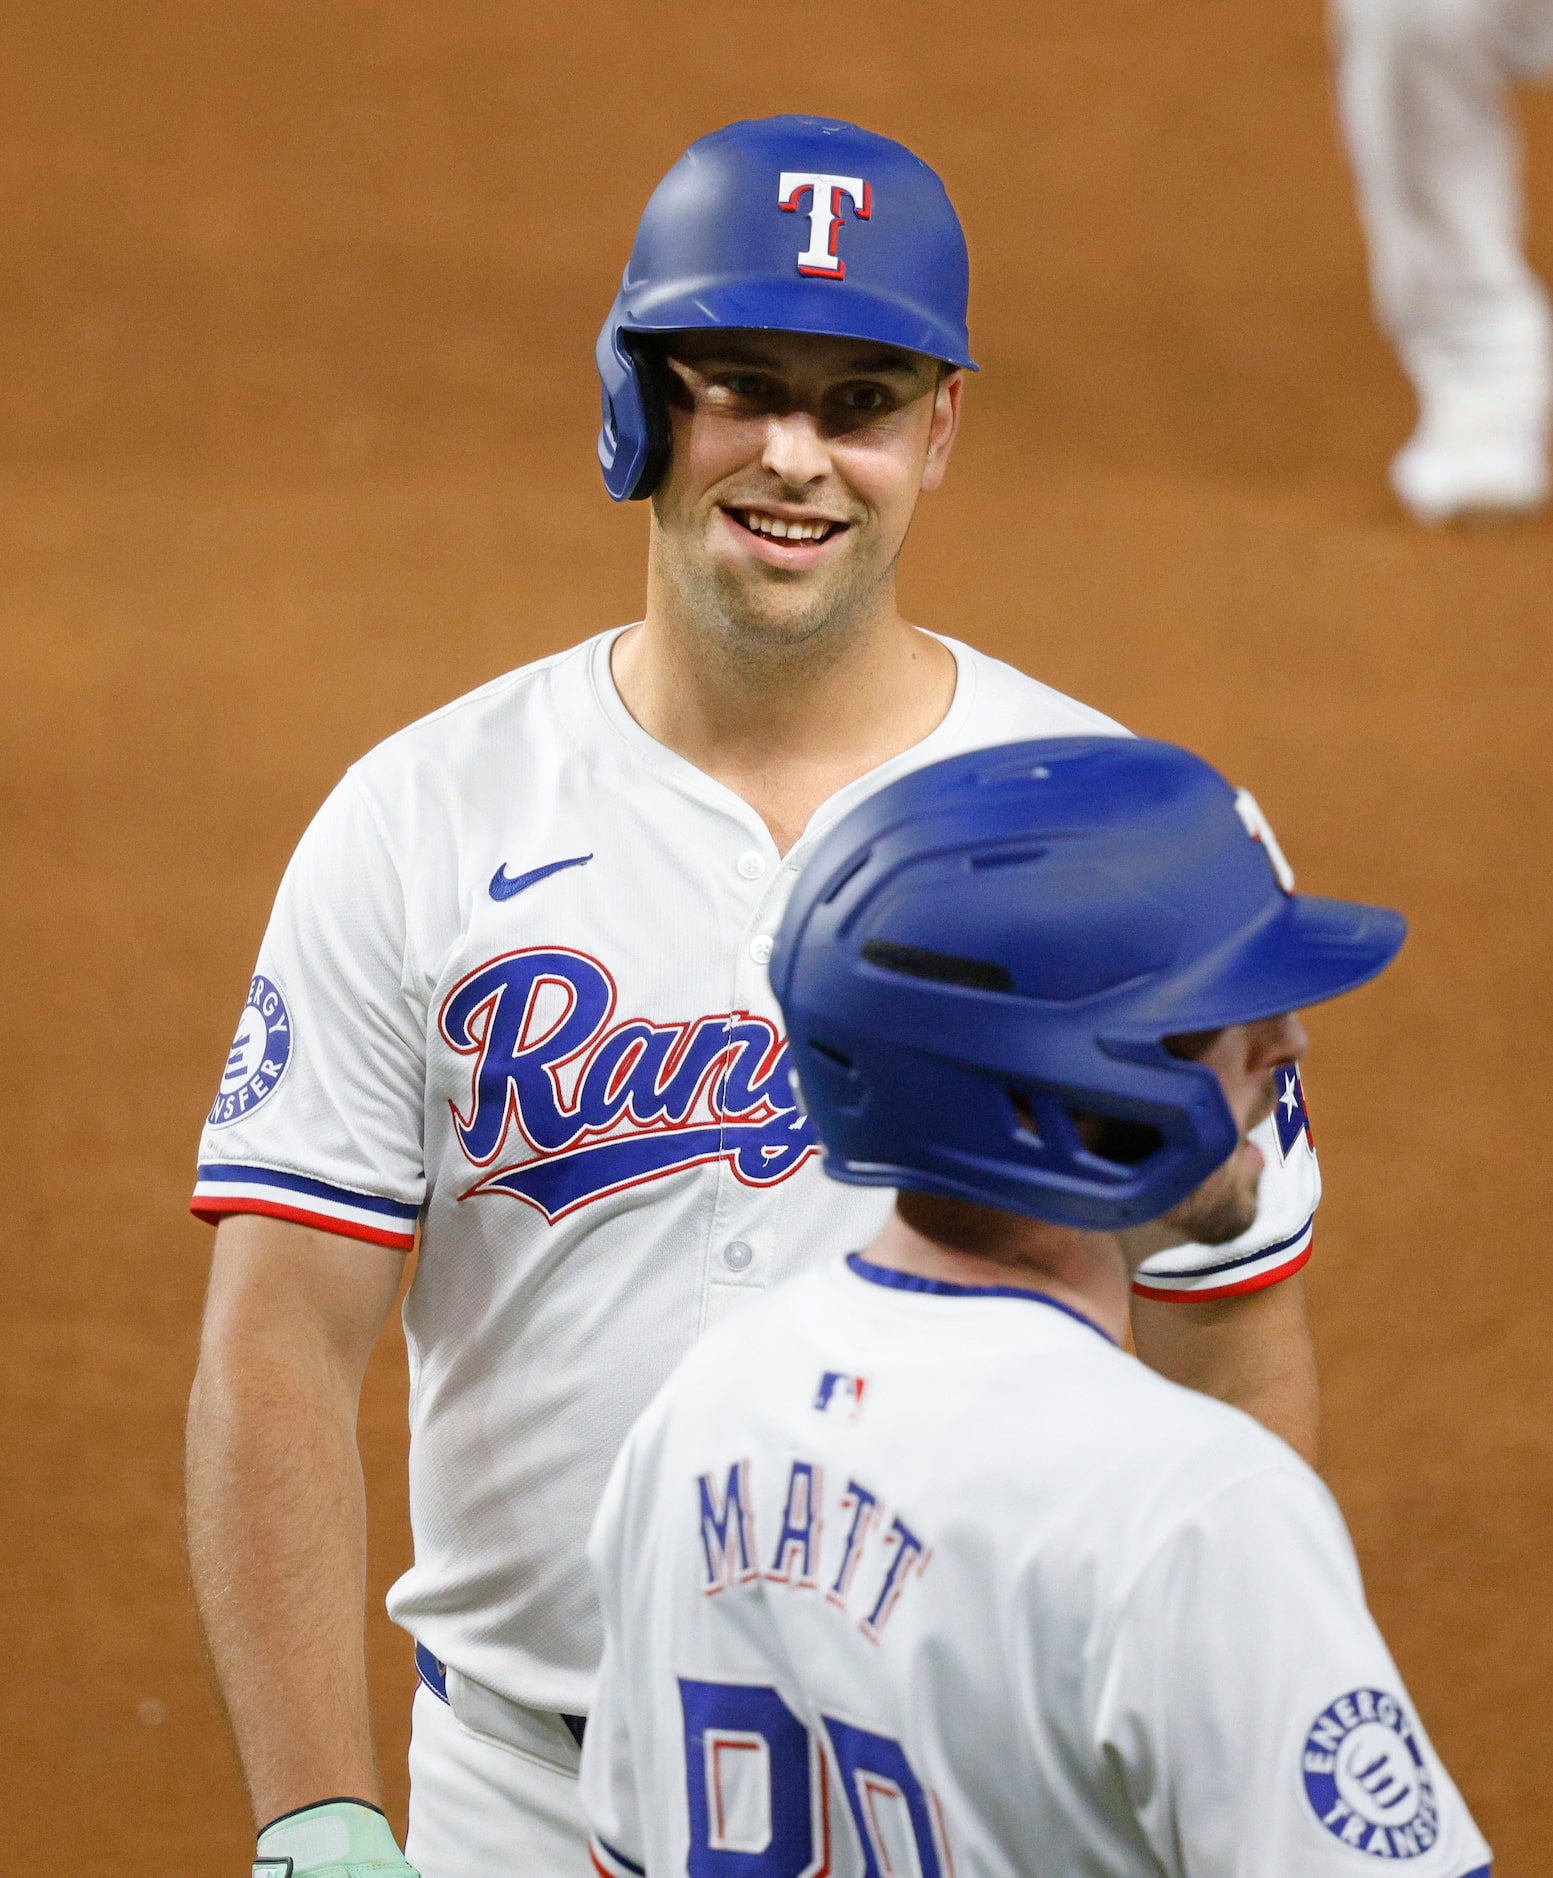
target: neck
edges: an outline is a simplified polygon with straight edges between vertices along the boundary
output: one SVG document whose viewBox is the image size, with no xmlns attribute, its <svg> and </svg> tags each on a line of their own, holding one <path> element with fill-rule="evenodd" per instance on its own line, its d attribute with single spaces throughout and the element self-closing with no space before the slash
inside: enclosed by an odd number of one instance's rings
<svg viewBox="0 0 1553 1878">
<path fill-rule="evenodd" d="M 1125 1341 L 1129 1320 L 1129 1278 L 1121 1246 L 1115 1236 L 1063 1227 L 981 1205 L 919 1193 L 902 1192 L 895 1213 L 863 1255 L 870 1262 L 917 1276 L 974 1287 L 1012 1287 L 1050 1298 L 1080 1312 L 1120 1344 Z"/>
<path fill-rule="evenodd" d="M 826 798 L 929 734 L 947 711 L 955 689 L 955 661 L 947 648 L 900 617 L 891 583 L 865 606 L 794 637 L 702 613 L 666 576 L 659 553 L 650 553 L 647 616 L 615 642 L 611 670 L 625 706 L 650 735 L 741 796 L 763 817 L 779 850 L 785 853 Z"/>
</svg>

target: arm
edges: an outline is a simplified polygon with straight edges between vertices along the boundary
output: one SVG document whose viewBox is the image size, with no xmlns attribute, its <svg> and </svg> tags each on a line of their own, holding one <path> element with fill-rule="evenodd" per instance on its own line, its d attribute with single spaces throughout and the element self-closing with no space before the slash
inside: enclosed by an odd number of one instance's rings
<svg viewBox="0 0 1553 1878">
<path fill-rule="evenodd" d="M 1283 1281 L 1238 1297 L 1203 1303 L 1132 1296 L 1131 1317 L 1135 1348 L 1144 1362 L 1171 1380 L 1241 1408 L 1291 1445 L 1312 1467 L 1320 1464 L 1320 1416 L 1318 1379 L 1302 1274 L 1296 1273 Z"/>
<path fill-rule="evenodd" d="M 1181 1878 L 1236 1878 L 1251 1872 L 1287 1878 L 1340 1878 L 1405 1867 L 1412 1878 L 1486 1878 L 1490 1852 L 1435 1753 L 1365 1603 L 1356 1559 L 1336 1507 L 1313 1474 L 1243 1428 L 1162 1463 L 1163 1501 L 1175 1531 L 1162 1537 L 1123 1601 L 1110 1648 L 1097 1664 L 1096 1749 L 1117 1772 L 1162 1870 Z"/>
<path fill-rule="evenodd" d="M 217 1239 L 187 1431 L 187 1523 L 191 1571 L 198 1611 L 259 1824 L 331 1796 L 348 1796 L 382 1804 L 369 1718 L 364 1649 L 366 1511 L 355 1425 L 359 1394 L 369 1355 L 397 1293 L 404 1257 L 395 1251 L 267 1217 L 239 1214 L 222 1223 Z"/>
</svg>

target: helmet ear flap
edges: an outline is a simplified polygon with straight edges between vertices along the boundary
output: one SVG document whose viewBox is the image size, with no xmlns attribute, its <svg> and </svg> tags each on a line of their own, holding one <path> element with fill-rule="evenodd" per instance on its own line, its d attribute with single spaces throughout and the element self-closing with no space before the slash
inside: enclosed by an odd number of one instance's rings
<svg viewBox="0 0 1553 1878">
<path fill-rule="evenodd" d="M 641 468 L 626 499 L 637 500 L 650 497 L 661 482 L 669 463 L 671 434 L 662 378 L 665 367 L 636 333 L 622 333 L 620 342 L 631 360 L 638 396 L 644 445 Z"/>
<path fill-rule="evenodd" d="M 643 350 L 638 336 L 618 327 L 618 302 L 600 335 L 595 352 L 602 390 L 602 420 L 596 449 L 608 492 L 615 501 L 638 500 L 652 495 L 668 465 L 670 436 L 667 413 L 655 363 Z"/>
</svg>

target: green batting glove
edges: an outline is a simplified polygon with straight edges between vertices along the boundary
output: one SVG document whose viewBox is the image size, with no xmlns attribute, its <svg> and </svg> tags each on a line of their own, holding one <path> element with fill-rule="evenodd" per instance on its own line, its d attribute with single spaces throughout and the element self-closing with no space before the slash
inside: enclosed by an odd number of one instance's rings
<svg viewBox="0 0 1553 1878">
<path fill-rule="evenodd" d="M 351 1799 L 333 1799 L 293 1811 L 268 1824 L 259 1834 L 251 1878 L 420 1878 L 407 1862 L 393 1836 L 387 1818 L 377 1807 Z"/>
</svg>

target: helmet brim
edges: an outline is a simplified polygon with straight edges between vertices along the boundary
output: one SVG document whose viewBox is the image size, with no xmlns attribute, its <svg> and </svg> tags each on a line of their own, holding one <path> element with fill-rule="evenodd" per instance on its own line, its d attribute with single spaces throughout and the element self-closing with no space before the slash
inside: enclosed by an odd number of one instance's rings
<svg viewBox="0 0 1553 1878">
<path fill-rule="evenodd" d="M 1407 934 L 1404 916 L 1387 908 L 1309 895 L 1292 895 L 1270 910 L 1269 915 L 1203 960 L 1187 977 L 1173 982 L 1152 1011 L 1147 1000 L 1128 1018 L 1127 1034 L 1140 1037 L 1140 1023 L 1147 1023 L 1154 1037 L 1213 1029 L 1272 1017 L 1337 998 L 1376 977 L 1397 955 Z"/>
<path fill-rule="evenodd" d="M 868 285 L 848 283 L 843 303 L 832 284 L 799 279 L 775 283 L 764 275 L 757 277 L 725 276 L 675 282 L 660 295 L 633 295 L 630 313 L 619 318 L 620 331 L 650 334 L 728 329 L 778 331 L 857 339 L 918 353 L 960 369 L 979 370 L 955 331 L 925 317 L 921 308 Z"/>
</svg>

